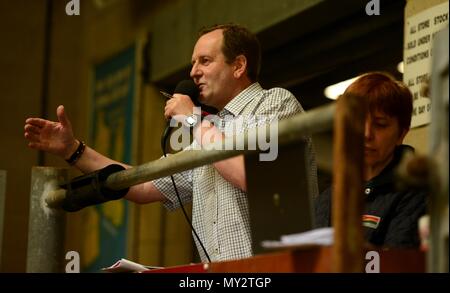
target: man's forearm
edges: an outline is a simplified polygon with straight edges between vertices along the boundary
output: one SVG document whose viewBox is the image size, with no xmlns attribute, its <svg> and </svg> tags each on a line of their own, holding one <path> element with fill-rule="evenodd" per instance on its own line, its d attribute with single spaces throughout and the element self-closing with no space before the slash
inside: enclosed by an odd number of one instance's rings
<svg viewBox="0 0 450 293">
<path fill-rule="evenodd" d="M 245 192 L 247 188 L 246 183 L 246 177 L 245 168 L 244 157 L 245 156 L 241 155 L 236 157 L 217 162 L 213 164 L 216 169 L 220 175 L 232 184 Z"/>
<path fill-rule="evenodd" d="M 244 191 L 246 191 L 246 179 L 245 170 L 244 157 L 245 156 L 241 155 L 236 157 L 217 162 L 213 164 L 213 165 L 222 177 L 233 185 L 239 188 Z M 224 135 L 214 126 L 204 121 L 194 130 L 194 135 L 199 144 L 203 145 L 220 141 L 224 139 Z"/>
<path fill-rule="evenodd" d="M 132 166 L 125 164 L 121 163 L 111 159 L 99 153 L 90 147 L 86 146 L 85 151 L 74 165 L 74 167 L 78 168 L 81 172 L 85 173 L 89 173 L 99 169 L 103 168 L 108 165 L 113 164 L 118 164 L 124 166 L 125 168 L 129 168 Z"/>
<path fill-rule="evenodd" d="M 103 168 L 108 165 L 113 164 L 118 164 L 123 166 L 128 169 L 132 167 L 132 166 L 113 160 L 99 153 L 93 149 L 86 146 L 84 153 L 81 156 L 74 166 L 84 173 L 89 173 L 99 169 Z M 153 202 L 158 201 L 163 201 L 165 198 L 155 187 L 152 182 L 146 182 L 130 187 L 129 191 L 125 197 L 128 200 L 141 204 Z"/>
<path fill-rule="evenodd" d="M 164 201 L 166 199 L 164 195 L 157 189 L 151 181 L 140 184 L 131 187 L 129 191 L 125 197 L 126 199 L 139 204 L 143 204 L 160 201 Z"/>
</svg>

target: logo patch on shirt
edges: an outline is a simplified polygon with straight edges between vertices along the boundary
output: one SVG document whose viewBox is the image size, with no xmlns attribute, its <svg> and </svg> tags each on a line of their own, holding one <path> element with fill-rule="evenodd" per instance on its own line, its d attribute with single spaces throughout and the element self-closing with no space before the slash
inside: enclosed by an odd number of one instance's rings
<svg viewBox="0 0 450 293">
<path fill-rule="evenodd" d="M 363 215 L 362 218 L 362 225 L 369 228 L 376 229 L 378 226 L 381 219 L 381 218 L 376 216 L 370 215 Z"/>
</svg>

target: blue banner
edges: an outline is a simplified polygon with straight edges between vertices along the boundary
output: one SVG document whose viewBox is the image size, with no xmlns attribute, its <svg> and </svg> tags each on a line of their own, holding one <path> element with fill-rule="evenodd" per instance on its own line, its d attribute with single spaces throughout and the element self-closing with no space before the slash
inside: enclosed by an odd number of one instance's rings
<svg viewBox="0 0 450 293">
<path fill-rule="evenodd" d="M 135 46 L 130 47 L 113 58 L 95 66 L 93 85 L 91 122 L 90 127 L 90 145 L 100 153 L 120 162 L 131 163 L 132 153 L 133 105 L 135 93 Z M 101 268 L 109 266 L 119 259 L 127 257 L 128 203 L 124 200 L 118 200 L 87 209 L 83 217 L 84 228 L 85 232 L 81 256 L 82 270 L 86 272 L 98 272 Z"/>
</svg>

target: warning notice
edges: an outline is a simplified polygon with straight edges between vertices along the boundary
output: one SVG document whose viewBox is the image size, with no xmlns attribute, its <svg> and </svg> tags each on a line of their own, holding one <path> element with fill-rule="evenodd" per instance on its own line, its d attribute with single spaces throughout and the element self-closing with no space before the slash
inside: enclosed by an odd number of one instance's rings
<svg viewBox="0 0 450 293">
<path fill-rule="evenodd" d="M 413 94 L 413 109 L 411 127 L 416 127 L 430 123 L 431 99 L 421 96 L 420 91 L 423 82 L 427 80 L 431 71 L 432 47 L 433 38 L 436 33 L 444 28 L 448 25 L 449 2 L 446 2 L 423 11 L 406 19 L 405 31 L 404 50 L 403 58 L 404 64 L 404 73 L 403 77 L 404 83 L 408 85 Z"/>
</svg>

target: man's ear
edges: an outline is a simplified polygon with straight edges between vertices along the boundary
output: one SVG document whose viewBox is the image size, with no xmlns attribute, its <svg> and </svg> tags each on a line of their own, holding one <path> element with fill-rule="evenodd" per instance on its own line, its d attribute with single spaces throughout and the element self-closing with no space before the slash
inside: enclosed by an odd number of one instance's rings
<svg viewBox="0 0 450 293">
<path fill-rule="evenodd" d="M 244 75 L 245 73 L 246 75 L 247 67 L 247 58 L 243 55 L 238 55 L 235 60 L 233 64 L 233 74 L 236 79 L 238 79 Z"/>
</svg>

